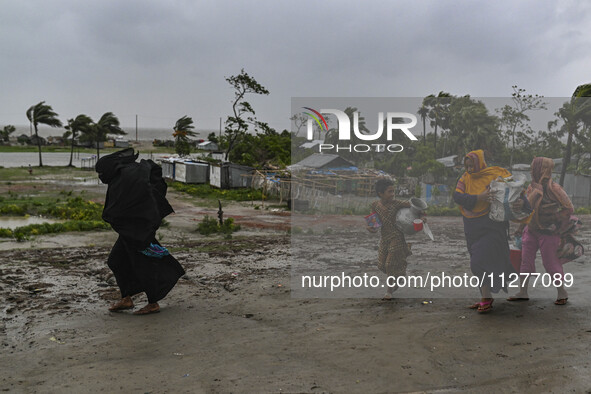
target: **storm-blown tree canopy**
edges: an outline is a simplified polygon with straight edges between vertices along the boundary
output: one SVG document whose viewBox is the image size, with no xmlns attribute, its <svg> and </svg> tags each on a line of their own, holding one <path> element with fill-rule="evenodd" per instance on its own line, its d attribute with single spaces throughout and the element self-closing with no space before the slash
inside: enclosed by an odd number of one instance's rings
<svg viewBox="0 0 591 394">
<path fill-rule="evenodd" d="M 5 142 L 8 142 L 11 134 L 15 132 L 16 130 L 15 126 L 11 125 L 6 125 L 8 126 L 4 126 L 3 130 L 0 130 L 0 139 Z"/>
<path fill-rule="evenodd" d="M 57 118 L 58 114 L 54 111 L 50 105 L 46 105 L 44 101 L 42 101 L 37 104 L 32 106 L 26 111 L 26 115 L 28 119 L 34 127 L 36 139 L 38 147 L 39 155 L 39 167 L 43 166 L 42 160 L 41 145 L 41 140 L 38 134 L 38 125 L 43 124 L 47 125 L 51 127 L 62 127 L 62 122 Z"/>
<path fill-rule="evenodd" d="M 225 158 L 227 160 L 238 139 L 245 135 L 249 129 L 249 126 L 253 126 L 255 131 L 269 129 L 267 124 L 256 119 L 254 110 L 250 103 L 245 100 L 246 94 L 255 94 L 268 95 L 269 91 L 252 77 L 242 69 L 240 74 L 236 76 L 227 77 L 226 80 L 234 90 L 234 99 L 232 103 L 232 115 L 228 116 L 226 121 L 225 131 L 227 143 Z"/>
<path fill-rule="evenodd" d="M 93 122 L 91 118 L 84 114 L 79 114 L 76 118 L 68 120 L 68 124 L 64 127 L 71 138 L 71 151 L 70 160 L 68 166 L 72 168 L 73 154 L 75 141 L 79 133 L 89 132 L 93 126 Z"/>
<path fill-rule="evenodd" d="M 124 135 L 128 133 L 121 129 L 119 119 L 111 112 L 105 112 L 98 121 L 85 130 L 81 130 L 82 134 L 81 139 L 92 142 L 96 145 L 97 153 L 97 159 L 100 158 L 100 143 L 106 141 L 108 134 L 119 135 Z"/>
<path fill-rule="evenodd" d="M 192 118 L 185 115 L 176 121 L 174 128 L 173 136 L 175 139 L 175 149 L 176 153 L 180 156 L 185 156 L 190 154 L 190 149 L 189 136 L 194 136 L 197 134 L 192 130 L 194 129 L 193 120 Z"/>
</svg>

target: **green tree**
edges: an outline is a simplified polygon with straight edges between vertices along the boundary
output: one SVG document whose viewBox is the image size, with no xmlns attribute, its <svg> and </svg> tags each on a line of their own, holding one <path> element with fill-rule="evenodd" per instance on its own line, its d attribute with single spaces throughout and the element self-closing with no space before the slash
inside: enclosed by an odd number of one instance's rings
<svg viewBox="0 0 591 394">
<path fill-rule="evenodd" d="M 578 86 L 575 90 L 573 94 L 573 97 L 591 97 L 591 83 L 587 84 L 583 84 Z"/>
<path fill-rule="evenodd" d="M 563 123 L 557 131 L 558 137 L 567 136 L 567 141 L 564 153 L 561 173 L 559 183 L 563 187 L 566 173 L 571 160 L 573 145 L 580 142 L 585 142 L 585 136 L 581 131 L 585 130 L 590 121 L 591 115 L 591 100 L 584 97 L 575 97 L 564 103 L 555 114 Z M 555 121 L 554 125 L 558 124 Z"/>
<path fill-rule="evenodd" d="M 411 163 L 411 170 L 409 170 L 409 175 L 415 177 L 419 177 L 428 173 L 433 174 L 437 178 L 444 175 L 445 167 L 443 164 L 438 162 L 435 158 L 435 150 L 433 146 L 421 145 L 417 147 L 417 148 Z"/>
<path fill-rule="evenodd" d="M 291 133 L 285 129 L 281 134 L 270 128 L 263 132 L 255 135 L 249 134 L 245 134 L 236 144 L 230 155 L 230 160 L 235 163 L 246 165 L 258 168 L 283 168 L 291 163 Z"/>
<path fill-rule="evenodd" d="M 210 141 L 219 145 L 220 142 L 215 132 L 211 132 L 208 136 L 208 141 Z"/>
<path fill-rule="evenodd" d="M 589 152 L 591 152 L 591 116 L 584 116 L 581 118 L 583 129 L 580 133 L 580 138 L 582 142 L 578 149 L 584 154 L 584 158 L 578 164 L 578 169 L 583 171 L 587 174 L 591 174 L 591 157 L 589 157 Z M 591 84 L 585 84 L 578 86 L 573 95 L 580 101 L 584 101 L 586 105 L 590 105 L 591 97 Z"/>
<path fill-rule="evenodd" d="M 254 110 L 250 103 L 245 100 L 246 94 L 253 94 L 268 95 L 269 91 L 252 77 L 242 69 L 239 75 L 225 78 L 226 80 L 234 90 L 234 99 L 232 103 L 232 115 L 228 116 L 225 125 L 225 132 L 228 144 L 224 160 L 228 160 L 230 154 L 237 140 L 246 134 L 250 126 L 254 126 L 255 130 L 268 128 L 267 123 L 260 122 L 256 119 Z"/>
<path fill-rule="evenodd" d="M 483 102 L 474 99 L 467 95 L 462 97 L 454 97 L 447 109 L 447 121 L 448 131 L 444 139 L 444 156 L 454 154 L 462 156 L 467 152 L 476 149 L 485 149 L 497 157 L 502 150 L 503 146 L 498 130 L 498 117 L 489 114 L 487 109 Z"/>
<path fill-rule="evenodd" d="M 531 120 L 526 113 L 532 111 L 547 109 L 546 104 L 543 99 L 543 96 L 528 94 L 525 93 L 525 89 L 519 88 L 516 85 L 512 86 L 513 91 L 512 96 L 513 105 L 506 105 L 496 111 L 500 116 L 500 120 L 505 140 L 510 142 L 511 146 L 510 163 L 509 163 L 511 170 L 514 162 L 514 154 L 516 146 L 516 137 L 517 139 L 517 146 L 521 145 L 522 147 L 530 143 L 534 133 L 527 123 Z"/>
<path fill-rule="evenodd" d="M 292 116 L 290 119 L 295 127 L 295 137 L 298 137 L 300 133 L 300 130 L 306 126 L 307 124 L 308 117 L 300 113 Z"/>
<path fill-rule="evenodd" d="M 26 111 L 26 115 L 28 119 L 34 127 L 38 147 L 39 157 L 39 167 L 43 166 L 42 160 L 41 145 L 41 140 L 38 134 L 38 125 L 43 124 L 47 125 L 51 127 L 62 127 L 62 122 L 57 118 L 58 114 L 54 112 L 51 106 L 47 105 L 42 101 L 37 104 L 32 106 Z"/>
<path fill-rule="evenodd" d="M 177 154 L 182 157 L 190 154 L 190 149 L 189 136 L 194 136 L 197 134 L 193 131 L 194 127 L 192 118 L 185 115 L 176 121 L 174 128 L 173 136 L 175 139 L 175 150 Z"/>
<path fill-rule="evenodd" d="M 108 134 L 120 135 L 124 135 L 127 133 L 120 128 L 119 119 L 111 112 L 106 112 L 101 117 L 98 122 L 94 123 L 87 129 L 81 131 L 81 139 L 85 141 L 91 142 L 96 145 L 97 153 L 97 159 L 100 158 L 100 143 L 106 141 Z"/>
<path fill-rule="evenodd" d="M 452 95 L 446 92 L 440 91 L 437 96 L 431 95 L 427 96 L 423 101 L 423 105 L 429 109 L 428 116 L 430 120 L 430 126 L 434 128 L 434 143 L 435 153 L 437 157 L 437 139 L 438 127 L 443 130 L 447 129 L 448 116 L 448 107 L 450 104 L 453 97 Z"/>
<path fill-rule="evenodd" d="M 79 133 L 89 132 L 93 127 L 93 123 L 92 119 L 88 116 L 84 114 L 79 114 L 76 118 L 68 120 L 68 124 L 64 127 L 67 131 L 69 137 L 71 137 L 71 151 L 70 160 L 68 166 L 73 168 L 73 156 L 75 141 Z"/>
<path fill-rule="evenodd" d="M 0 137 L 4 142 L 8 142 L 10 137 L 10 134 L 14 133 L 16 130 L 15 126 L 11 125 L 6 125 L 8 126 L 4 126 L 3 130 L 0 131 Z"/>
</svg>

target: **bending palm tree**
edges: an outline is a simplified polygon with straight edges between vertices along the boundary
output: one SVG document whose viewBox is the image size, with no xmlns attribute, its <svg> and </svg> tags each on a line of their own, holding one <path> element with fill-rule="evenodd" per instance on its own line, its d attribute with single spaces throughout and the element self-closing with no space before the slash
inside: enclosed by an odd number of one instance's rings
<svg viewBox="0 0 591 394">
<path fill-rule="evenodd" d="M 87 133 L 92 127 L 93 123 L 92 119 L 88 116 L 83 114 L 79 114 L 75 119 L 68 119 L 68 125 L 64 128 L 71 133 L 71 153 L 70 160 L 68 166 L 73 167 L 72 163 L 75 140 L 77 136 L 78 132 Z"/>
<path fill-rule="evenodd" d="M 173 137 L 175 138 L 175 150 L 180 156 L 184 156 L 190 153 L 189 140 L 188 136 L 194 136 L 197 134 L 192 130 L 194 129 L 192 117 L 184 116 L 182 118 L 178 119 L 174 127 Z"/>
<path fill-rule="evenodd" d="M 31 107 L 26 111 L 26 115 L 28 119 L 34 127 L 38 147 L 39 155 L 39 167 L 43 166 L 42 160 L 41 147 L 41 141 L 38 135 L 38 124 L 43 124 L 47 125 L 51 127 L 61 127 L 62 125 L 61 121 L 57 118 L 58 114 L 54 112 L 51 106 L 47 105 L 43 101 Z"/>
<path fill-rule="evenodd" d="M 127 133 L 121 129 L 119 120 L 112 112 L 108 112 L 103 114 L 99 121 L 94 125 L 92 135 L 93 135 L 97 150 L 97 161 L 100 157 L 100 142 L 106 141 L 108 134 L 123 135 Z"/>
</svg>

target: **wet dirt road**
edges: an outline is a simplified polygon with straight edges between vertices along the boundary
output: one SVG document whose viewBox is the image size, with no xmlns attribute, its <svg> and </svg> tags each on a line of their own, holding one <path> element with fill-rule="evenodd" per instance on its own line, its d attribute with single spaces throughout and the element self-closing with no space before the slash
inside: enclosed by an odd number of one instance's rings
<svg viewBox="0 0 591 394">
<path fill-rule="evenodd" d="M 590 352 L 591 328 L 589 286 L 591 282 L 589 256 L 565 266 L 577 279 L 569 294 L 569 303 L 561 308 L 552 304 L 553 298 L 533 296 L 530 302 L 510 303 L 498 294 L 493 314 L 479 315 L 465 306 L 476 298 L 429 298 L 406 298 L 403 288 L 393 301 L 380 301 L 381 290 L 370 297 L 333 299 L 292 297 L 292 261 L 289 236 L 276 225 L 289 222 L 289 217 L 245 207 L 227 207 L 226 214 L 253 225 L 236 234 L 232 241 L 200 236 L 191 230 L 202 217 L 216 210 L 195 207 L 172 194 L 172 203 L 177 211 L 164 231 L 162 241 L 187 269 L 187 274 L 161 303 L 161 313 L 147 316 L 107 312 L 108 304 L 119 295 L 105 261 L 115 237 L 113 233 L 75 234 L 44 238 L 0 250 L 0 296 L 2 303 L 0 330 L 0 390 L 33 393 L 136 392 L 140 393 L 249 392 L 583 392 L 591 390 Z M 460 218 L 429 218 L 436 242 L 415 242 L 408 272 L 419 272 L 468 264 Z M 321 234 L 329 244 L 350 243 L 363 238 L 370 247 L 375 240 L 353 229 L 358 218 L 344 218 L 353 225 L 348 240 L 343 233 Z M 371 268 L 370 248 L 356 259 L 357 266 Z M 582 238 L 588 251 L 591 234 L 586 226 Z M 310 257 L 311 263 L 322 266 L 330 260 Z M 138 295 L 135 305 L 142 306 L 147 300 Z M 308 252 L 322 254 L 311 243 Z M 591 217 L 583 217 L 584 223 L 591 223 Z"/>
</svg>

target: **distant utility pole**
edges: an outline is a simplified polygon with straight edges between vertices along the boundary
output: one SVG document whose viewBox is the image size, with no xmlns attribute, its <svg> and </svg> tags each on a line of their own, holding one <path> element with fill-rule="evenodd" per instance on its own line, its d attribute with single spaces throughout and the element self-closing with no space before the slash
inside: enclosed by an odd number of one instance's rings
<svg viewBox="0 0 591 394">
<path fill-rule="evenodd" d="M 220 140 L 221 139 L 222 131 L 222 117 L 220 117 L 219 135 Z"/>
<path fill-rule="evenodd" d="M 135 124 L 136 138 L 136 142 L 138 142 L 138 116 L 136 113 L 135 120 Z"/>
</svg>

